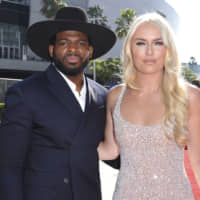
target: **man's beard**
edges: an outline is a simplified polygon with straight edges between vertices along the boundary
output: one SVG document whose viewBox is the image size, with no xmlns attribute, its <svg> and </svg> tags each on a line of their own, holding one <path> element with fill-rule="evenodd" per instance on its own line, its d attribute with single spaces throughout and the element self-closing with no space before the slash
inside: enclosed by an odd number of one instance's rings
<svg viewBox="0 0 200 200">
<path fill-rule="evenodd" d="M 87 59 L 83 62 L 82 63 L 79 67 L 74 67 L 72 63 L 71 66 L 72 67 L 68 67 L 63 64 L 63 63 L 58 60 L 55 54 L 55 52 L 53 52 L 53 57 L 52 59 L 55 65 L 58 69 L 59 70 L 64 74 L 70 76 L 75 76 L 83 72 L 84 70 L 87 66 L 89 62 L 89 58 Z M 79 56 L 80 60 L 81 62 L 82 60 L 81 56 L 80 58 Z M 65 59 L 64 57 L 63 60 Z"/>
</svg>

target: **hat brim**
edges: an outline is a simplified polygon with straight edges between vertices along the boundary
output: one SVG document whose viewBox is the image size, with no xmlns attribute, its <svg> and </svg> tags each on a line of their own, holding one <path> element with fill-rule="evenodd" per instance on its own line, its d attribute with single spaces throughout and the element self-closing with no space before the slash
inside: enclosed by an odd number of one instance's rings
<svg viewBox="0 0 200 200">
<path fill-rule="evenodd" d="M 99 57 L 103 55 L 109 51 L 112 48 L 116 41 L 116 36 L 113 31 L 105 27 L 95 24 L 88 23 L 75 21 L 59 20 L 56 20 L 52 21 L 43 21 L 36 23 L 29 27 L 27 31 L 27 41 L 32 51 L 42 58 L 49 60 L 49 42 L 52 37 L 57 33 L 61 31 L 68 30 L 73 30 L 82 32 L 86 34 L 87 35 L 94 50 L 93 55 L 91 59 L 94 59 Z"/>
</svg>

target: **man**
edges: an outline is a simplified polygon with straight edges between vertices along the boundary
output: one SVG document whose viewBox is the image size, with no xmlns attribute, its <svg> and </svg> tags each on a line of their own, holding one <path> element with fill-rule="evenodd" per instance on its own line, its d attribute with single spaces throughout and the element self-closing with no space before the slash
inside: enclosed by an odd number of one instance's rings
<svg viewBox="0 0 200 200">
<path fill-rule="evenodd" d="M 27 37 L 30 48 L 39 56 L 45 59 L 50 59 L 51 63 L 47 70 L 31 77 L 19 83 L 8 89 L 6 100 L 6 107 L 3 113 L 2 122 L 0 126 L 0 200 L 100 200 L 101 198 L 98 164 L 97 146 L 99 141 L 103 139 L 105 118 L 105 109 L 104 105 L 106 93 L 105 89 L 97 83 L 89 79 L 84 76 L 84 70 L 90 60 L 101 56 L 110 50 L 116 41 L 116 37 L 114 33 L 107 28 L 87 22 L 87 16 L 84 11 L 79 8 L 73 7 L 64 7 L 59 10 L 54 20 L 43 21 L 33 24 L 28 30 Z"/>
</svg>

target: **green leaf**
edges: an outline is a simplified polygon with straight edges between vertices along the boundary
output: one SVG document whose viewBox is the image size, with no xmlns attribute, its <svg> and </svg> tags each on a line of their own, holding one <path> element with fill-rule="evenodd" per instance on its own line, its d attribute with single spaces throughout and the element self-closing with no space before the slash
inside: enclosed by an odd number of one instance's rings
<svg viewBox="0 0 200 200">
<path fill-rule="evenodd" d="M 125 38 L 128 32 L 129 27 L 136 14 L 135 11 L 129 8 L 128 8 L 124 10 L 121 10 L 121 12 L 120 17 L 116 18 L 115 23 L 117 26 L 115 30 L 116 33 L 119 38 Z"/>
<path fill-rule="evenodd" d="M 94 61 L 95 63 L 96 69 L 96 73 L 97 81 L 103 85 L 111 85 L 116 83 L 120 80 L 119 76 L 120 77 L 122 73 L 122 69 L 121 65 L 120 60 L 119 58 L 109 58 L 105 60 L 96 59 L 98 60 L 92 61 L 90 62 L 90 66 L 89 70 L 91 74 L 93 73 Z"/>
<path fill-rule="evenodd" d="M 93 7 L 89 7 L 87 11 L 87 13 L 91 22 L 95 24 L 101 25 L 103 26 L 110 27 L 107 25 L 108 21 L 107 17 L 103 14 L 103 9 L 101 9 L 99 5 L 97 5 Z"/>
<path fill-rule="evenodd" d="M 67 4 L 62 2 L 61 0 L 42 0 L 42 6 L 40 10 L 40 11 L 44 16 L 48 18 L 52 18 L 55 17 L 55 16 L 57 12 L 60 8 L 68 6 L 67 5 Z"/>
</svg>

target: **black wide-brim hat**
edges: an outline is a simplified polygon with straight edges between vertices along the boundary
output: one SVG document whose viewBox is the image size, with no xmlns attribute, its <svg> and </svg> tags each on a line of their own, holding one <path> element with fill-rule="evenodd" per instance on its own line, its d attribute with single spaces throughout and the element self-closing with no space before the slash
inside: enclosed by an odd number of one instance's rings
<svg viewBox="0 0 200 200">
<path fill-rule="evenodd" d="M 57 33 L 62 31 L 69 30 L 79 31 L 85 33 L 88 37 L 90 43 L 94 48 L 92 59 L 98 58 L 106 53 L 112 48 L 116 41 L 116 36 L 114 32 L 108 28 L 100 25 L 89 23 L 88 20 L 87 15 L 83 9 L 76 7 L 64 7 L 59 9 L 54 20 L 49 20 L 38 22 L 30 26 L 27 31 L 27 41 L 32 51 L 42 58 L 50 60 L 49 53 L 49 47 L 50 41 Z"/>
</svg>

